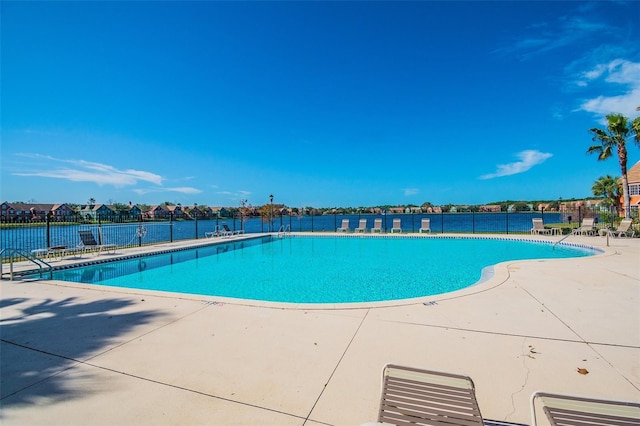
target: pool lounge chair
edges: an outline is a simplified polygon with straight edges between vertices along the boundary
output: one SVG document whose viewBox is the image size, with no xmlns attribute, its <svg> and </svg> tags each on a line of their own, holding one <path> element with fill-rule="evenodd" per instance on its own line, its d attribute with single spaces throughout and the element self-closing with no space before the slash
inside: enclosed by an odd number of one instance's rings
<svg viewBox="0 0 640 426">
<path fill-rule="evenodd" d="M 205 232 L 205 238 L 212 238 L 220 236 L 220 232 L 219 230 L 217 225 L 214 231 L 211 231 Z"/>
<path fill-rule="evenodd" d="M 61 260 L 67 252 L 67 245 L 56 245 L 47 248 L 43 248 L 31 250 L 31 254 L 37 257 L 49 259 L 55 259 L 57 258 Z"/>
<path fill-rule="evenodd" d="M 391 233 L 396 232 L 402 232 L 401 223 L 401 219 L 393 219 L 393 226 L 391 229 Z"/>
<path fill-rule="evenodd" d="M 337 232 L 348 232 L 349 230 L 349 219 L 343 219 L 342 222 L 342 224 L 340 228 L 337 228 Z"/>
<path fill-rule="evenodd" d="M 615 230 L 609 230 L 608 235 L 615 238 L 620 237 L 633 237 L 636 231 L 631 228 L 632 223 L 632 219 L 623 219 Z"/>
<path fill-rule="evenodd" d="M 371 230 L 372 233 L 377 232 L 383 233 L 382 232 L 382 219 L 374 219 L 374 225 L 372 229 Z"/>
<path fill-rule="evenodd" d="M 581 223 L 580 227 L 574 230 L 573 230 L 572 234 L 577 235 L 587 235 L 591 236 L 595 235 L 595 218 L 584 218 Z"/>
<path fill-rule="evenodd" d="M 530 399 L 531 407 L 532 426 L 537 426 L 536 409 L 536 400 L 552 426 L 595 425 L 640 425 L 640 403 L 597 399 L 583 397 L 542 392 L 534 392 Z"/>
<path fill-rule="evenodd" d="M 421 221 L 421 228 L 419 229 L 419 233 L 428 232 L 426 233 L 431 233 L 430 224 L 430 219 L 428 218 L 423 218 Z"/>
<path fill-rule="evenodd" d="M 532 222 L 533 226 L 530 231 L 531 235 L 541 235 L 539 234 L 549 235 L 552 233 L 552 229 L 548 229 L 544 227 L 543 220 L 542 218 L 532 218 Z"/>
<path fill-rule="evenodd" d="M 241 230 L 237 230 L 235 231 L 230 229 L 228 225 L 225 223 L 224 223 L 220 226 L 222 226 L 222 230 L 219 232 L 221 232 L 223 236 L 229 236 L 238 235 L 243 232 Z"/>
<path fill-rule="evenodd" d="M 363 234 L 366 230 L 366 223 L 367 223 L 366 219 L 360 219 L 358 227 L 353 230 L 356 232 L 363 232 Z"/>
<path fill-rule="evenodd" d="M 117 245 L 113 244 L 99 244 L 96 240 L 91 230 L 79 230 L 78 233 L 81 240 L 81 244 L 80 247 L 85 251 L 97 251 L 97 254 L 101 254 L 103 251 L 107 251 L 109 253 L 114 254 L 117 247 Z"/>
<path fill-rule="evenodd" d="M 483 419 L 475 395 L 475 387 L 470 377 L 454 374 L 420 369 L 410 367 L 387 364 L 383 370 L 383 376 L 382 389 L 377 424 L 390 424 L 397 425 L 401 424 L 434 425 L 483 425 Z M 365 423 L 372 426 L 377 423 Z"/>
</svg>

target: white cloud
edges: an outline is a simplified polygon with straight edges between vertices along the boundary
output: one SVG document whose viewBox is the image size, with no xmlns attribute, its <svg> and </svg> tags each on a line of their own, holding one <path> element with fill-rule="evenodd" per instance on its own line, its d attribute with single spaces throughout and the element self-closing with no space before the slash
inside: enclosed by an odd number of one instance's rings
<svg viewBox="0 0 640 426">
<path fill-rule="evenodd" d="M 402 191 L 404 191 L 404 195 L 407 196 L 417 195 L 419 193 L 419 189 L 415 188 L 406 188 Z"/>
<path fill-rule="evenodd" d="M 112 185 L 118 187 L 123 186 L 134 185 L 141 181 L 154 183 L 161 186 L 163 178 L 156 174 L 149 172 L 130 169 L 124 170 L 120 170 L 110 165 L 82 160 L 67 160 L 36 154 L 18 154 L 22 156 L 40 160 L 44 160 L 49 163 L 61 163 L 69 166 L 46 170 L 40 164 L 36 167 L 41 170 L 34 172 L 27 172 L 25 171 L 13 173 L 14 175 L 23 176 L 31 176 L 62 179 L 77 182 L 93 182 L 99 185 Z"/>
<path fill-rule="evenodd" d="M 521 160 L 507 164 L 501 164 L 497 165 L 497 170 L 493 173 L 483 175 L 478 178 L 483 179 L 489 179 L 523 173 L 535 166 L 542 163 L 553 155 L 549 153 L 545 153 L 535 150 L 526 150 L 516 154 L 516 157 Z"/>
<path fill-rule="evenodd" d="M 133 189 L 133 191 L 139 195 L 143 195 L 151 193 L 174 192 L 182 193 L 187 194 L 198 194 L 204 192 L 196 188 L 188 187 L 155 187 L 155 188 Z"/>
<path fill-rule="evenodd" d="M 591 69 L 582 73 L 581 78 L 577 81 L 579 86 L 585 87 L 596 82 L 602 82 L 616 84 L 621 86 L 624 93 L 611 96 L 604 96 L 602 95 L 583 101 L 578 110 L 589 112 L 599 115 L 605 115 L 611 113 L 620 113 L 627 116 L 635 116 L 636 112 L 636 107 L 640 105 L 640 63 L 630 61 L 622 59 L 616 59 L 606 63 L 597 65 Z"/>
</svg>

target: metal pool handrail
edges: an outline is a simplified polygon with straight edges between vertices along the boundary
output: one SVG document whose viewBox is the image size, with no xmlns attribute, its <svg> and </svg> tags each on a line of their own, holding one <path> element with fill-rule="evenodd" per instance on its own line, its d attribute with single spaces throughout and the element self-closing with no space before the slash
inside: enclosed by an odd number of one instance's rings
<svg viewBox="0 0 640 426">
<path fill-rule="evenodd" d="M 52 273 L 53 267 L 43 260 L 36 257 L 25 251 L 26 250 L 11 248 L 7 248 L 0 250 L 0 258 L 4 257 L 5 253 L 8 253 L 10 268 L 9 272 L 10 280 L 13 281 L 14 277 L 14 259 L 15 255 L 19 255 L 21 257 L 26 259 L 37 266 L 38 266 L 40 276 L 42 276 L 43 265 L 47 267 L 51 275 Z M 0 262 L 0 276 L 4 276 L 3 266 L 3 262 Z"/>
</svg>

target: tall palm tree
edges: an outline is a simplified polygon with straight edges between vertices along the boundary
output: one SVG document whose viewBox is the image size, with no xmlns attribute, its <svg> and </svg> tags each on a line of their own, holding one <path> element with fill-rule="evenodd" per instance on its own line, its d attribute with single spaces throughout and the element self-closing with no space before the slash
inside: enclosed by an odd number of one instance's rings
<svg viewBox="0 0 640 426">
<path fill-rule="evenodd" d="M 588 147 L 587 154 L 598 154 L 598 160 L 605 160 L 612 156 L 614 149 L 616 149 L 621 172 L 621 179 L 624 203 L 624 211 L 625 217 L 630 218 L 630 199 L 627 172 L 627 162 L 628 158 L 627 154 L 626 143 L 628 137 L 634 134 L 634 140 L 640 147 L 640 141 L 636 124 L 640 126 L 640 117 L 633 120 L 633 123 L 629 123 L 629 119 L 622 114 L 614 113 L 606 116 L 607 122 L 607 129 L 593 128 L 589 130 L 593 135 L 592 140 L 601 144 Z"/>
<path fill-rule="evenodd" d="M 602 176 L 593 184 L 592 189 L 593 195 L 600 196 L 605 198 L 606 204 L 615 206 L 616 211 L 620 211 L 620 199 L 622 191 L 620 179 L 607 175 L 606 176 Z"/>
</svg>

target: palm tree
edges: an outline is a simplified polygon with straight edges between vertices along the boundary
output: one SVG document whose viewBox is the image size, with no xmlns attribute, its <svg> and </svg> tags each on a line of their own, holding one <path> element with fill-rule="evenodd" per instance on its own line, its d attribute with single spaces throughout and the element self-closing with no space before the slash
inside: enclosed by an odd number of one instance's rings
<svg viewBox="0 0 640 426">
<path fill-rule="evenodd" d="M 607 205 L 615 206 L 617 212 L 620 210 L 620 199 L 622 190 L 620 180 L 619 178 L 615 178 L 609 175 L 600 177 L 597 181 L 595 181 L 592 187 L 592 191 L 595 196 L 604 197 Z"/>
<path fill-rule="evenodd" d="M 587 153 L 592 154 L 597 153 L 600 161 L 605 160 L 613 155 L 613 150 L 617 148 L 617 154 L 621 171 L 621 180 L 623 193 L 625 217 L 630 218 L 630 198 L 628 185 L 627 168 L 627 156 L 626 141 L 629 136 L 634 135 L 634 140 L 640 147 L 640 141 L 637 126 L 640 127 L 640 117 L 633 120 L 633 123 L 629 123 L 629 119 L 622 114 L 614 113 L 606 116 L 607 122 L 607 129 L 593 128 L 589 130 L 593 134 L 592 141 L 601 143 L 588 148 Z"/>
</svg>

